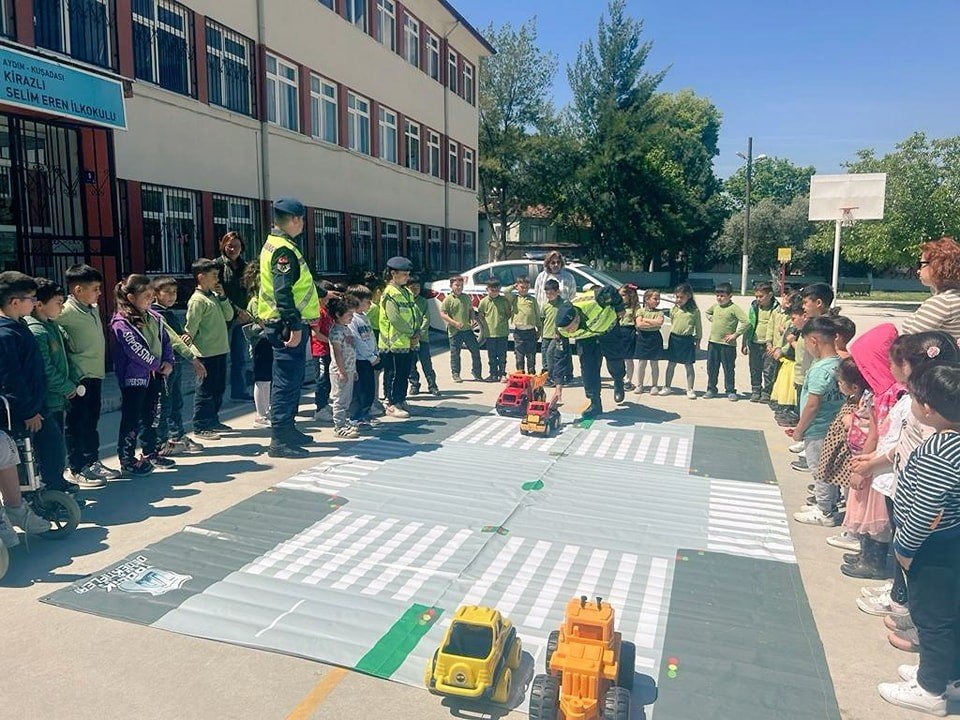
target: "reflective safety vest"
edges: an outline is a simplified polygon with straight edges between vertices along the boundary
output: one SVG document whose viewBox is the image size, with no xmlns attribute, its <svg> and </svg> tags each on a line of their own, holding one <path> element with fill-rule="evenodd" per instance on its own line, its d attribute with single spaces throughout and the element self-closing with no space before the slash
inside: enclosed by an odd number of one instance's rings
<svg viewBox="0 0 960 720">
<path fill-rule="evenodd" d="M 294 303 L 303 321 L 308 322 L 320 318 L 320 306 L 318 294 L 310 267 L 300 251 L 290 239 L 282 236 L 271 234 L 267 239 L 260 253 L 260 288 L 258 297 L 257 312 L 258 318 L 264 321 L 279 319 L 281 315 L 276 303 L 273 276 L 273 254 L 282 247 L 291 250 L 299 263 L 300 274 L 293 288 Z"/>
<path fill-rule="evenodd" d="M 380 303 L 379 324 L 379 349 L 388 352 L 405 352 L 411 350 L 412 337 L 419 332 L 422 321 L 422 313 L 416 304 L 416 300 L 412 293 L 404 287 L 398 287 L 391 285 L 387 285 L 383 292 Z M 399 313 L 401 321 L 406 327 L 398 328 L 393 325 L 389 318 L 390 312 Z"/>
<path fill-rule="evenodd" d="M 596 301 L 592 292 L 588 293 L 580 293 L 573 299 L 572 304 L 580 316 L 580 321 L 577 329 L 572 332 L 566 332 L 562 328 L 558 328 L 560 335 L 567 338 L 584 339 L 598 337 L 605 334 L 618 324 L 618 318 L 616 310 L 611 307 L 602 307 Z"/>
</svg>

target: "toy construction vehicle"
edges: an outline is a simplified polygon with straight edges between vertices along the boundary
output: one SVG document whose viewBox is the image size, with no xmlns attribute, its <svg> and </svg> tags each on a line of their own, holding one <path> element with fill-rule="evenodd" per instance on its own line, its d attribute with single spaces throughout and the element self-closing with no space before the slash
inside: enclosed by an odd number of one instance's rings
<svg viewBox="0 0 960 720">
<path fill-rule="evenodd" d="M 558 406 L 558 399 L 555 394 L 551 401 L 533 401 L 528 404 L 527 410 L 520 424 L 520 431 L 522 435 L 540 435 L 551 438 L 559 429 L 561 424 L 560 412 Z"/>
<path fill-rule="evenodd" d="M 544 388 L 548 377 L 547 371 L 536 375 L 516 372 L 509 375 L 507 385 L 501 393 L 496 403 L 496 412 L 501 415 L 515 417 L 522 417 L 526 414 L 528 403 L 535 401 L 546 401 L 546 396 Z"/>
<path fill-rule="evenodd" d="M 522 649 L 521 642 L 512 623 L 495 609 L 476 606 L 461 606 L 457 611 L 440 647 L 436 650 L 426 669 L 425 684 L 428 690 L 434 694 L 486 701 L 497 704 L 506 704 L 510 700 L 521 663 Z"/>
<path fill-rule="evenodd" d="M 636 651 L 634 644 L 621 641 L 621 634 L 614 631 L 614 610 L 599 597 L 592 604 L 583 596 L 568 603 L 565 620 L 560 630 L 550 633 L 546 651 L 546 674 L 537 675 L 532 682 L 529 709 L 529 720 L 629 720 Z"/>
</svg>

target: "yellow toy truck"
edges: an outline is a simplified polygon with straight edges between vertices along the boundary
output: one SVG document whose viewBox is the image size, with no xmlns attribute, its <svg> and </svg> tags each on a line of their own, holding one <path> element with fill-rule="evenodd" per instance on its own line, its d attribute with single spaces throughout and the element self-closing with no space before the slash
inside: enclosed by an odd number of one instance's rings
<svg viewBox="0 0 960 720">
<path fill-rule="evenodd" d="M 614 630 L 614 609 L 599 597 L 591 604 L 585 595 L 568 602 L 565 621 L 559 630 L 550 633 L 546 650 L 545 674 L 537 675 L 532 682 L 529 709 L 529 720 L 629 720 L 630 706 L 635 666 L 636 649 L 632 643 L 622 641 L 621 634 Z"/>
<path fill-rule="evenodd" d="M 513 624 L 496 609 L 477 606 L 461 606 L 456 612 L 440 646 L 427 666 L 425 676 L 425 686 L 433 694 L 477 700 L 482 700 L 501 705 L 510 702 L 515 676 L 521 665 L 522 649 L 521 641 Z"/>
</svg>

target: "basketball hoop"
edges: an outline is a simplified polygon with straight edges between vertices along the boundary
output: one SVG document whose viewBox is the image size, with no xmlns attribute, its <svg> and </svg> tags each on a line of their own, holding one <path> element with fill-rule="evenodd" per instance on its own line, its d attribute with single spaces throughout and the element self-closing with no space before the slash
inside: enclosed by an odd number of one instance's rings
<svg viewBox="0 0 960 720">
<path fill-rule="evenodd" d="M 840 223 L 842 227 L 851 227 L 857 222 L 853 212 L 859 208 L 855 206 L 840 207 L 841 214 L 840 219 Z"/>
</svg>

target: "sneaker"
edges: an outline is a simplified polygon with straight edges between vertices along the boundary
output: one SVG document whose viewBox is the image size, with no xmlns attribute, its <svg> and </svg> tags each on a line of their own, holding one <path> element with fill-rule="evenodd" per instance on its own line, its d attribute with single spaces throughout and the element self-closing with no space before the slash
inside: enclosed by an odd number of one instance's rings
<svg viewBox="0 0 960 720">
<path fill-rule="evenodd" d="M 672 394 L 672 388 L 667 386 L 663 386 L 655 393 L 659 396 L 668 396 Z M 689 398 L 689 391 L 688 396 Z"/>
<path fill-rule="evenodd" d="M 7 548 L 11 548 L 19 545 L 20 541 L 18 534 L 7 519 L 5 514 L 0 508 L 0 542 Z"/>
<path fill-rule="evenodd" d="M 633 383 L 628 381 L 624 383 L 624 390 L 627 391 L 631 391 L 636 389 L 636 388 Z"/>
<path fill-rule="evenodd" d="M 163 457 L 170 457 L 182 454 L 185 452 L 185 447 L 181 444 L 173 440 L 169 440 L 159 449 L 159 455 Z"/>
<path fill-rule="evenodd" d="M 378 419 L 374 418 L 368 418 L 357 421 L 356 427 L 363 429 L 376 429 L 382 426 L 382 423 Z"/>
<path fill-rule="evenodd" d="M 217 422 L 210 428 L 218 432 L 229 432 L 233 430 L 233 428 L 221 422 Z"/>
<path fill-rule="evenodd" d="M 29 506 L 26 502 L 22 502 L 18 507 L 5 506 L 4 511 L 9 522 L 13 525 L 18 527 L 29 535 L 41 534 L 50 531 L 50 523 L 36 514 Z"/>
<path fill-rule="evenodd" d="M 732 402 L 735 402 L 739 400 L 739 396 L 738 394 L 734 392 L 735 393 L 728 393 L 727 395 L 727 399 Z"/>
<path fill-rule="evenodd" d="M 452 381 L 457 384 L 461 384 L 463 381 L 459 374 L 453 374 L 452 377 Z"/>
<path fill-rule="evenodd" d="M 614 393 L 614 397 L 615 403 L 619 404 L 624 402 L 625 396 L 625 390 L 622 386 L 618 388 L 615 388 Z"/>
<path fill-rule="evenodd" d="M 904 652 L 915 653 L 919 653 L 919 635 L 916 627 L 902 631 L 898 630 L 888 634 L 888 642 L 895 648 Z"/>
<path fill-rule="evenodd" d="M 214 430 L 209 429 L 205 430 L 194 431 L 194 435 L 202 440 L 213 441 L 217 441 L 221 439 L 220 434 Z"/>
<path fill-rule="evenodd" d="M 711 390 L 708 390 L 704 393 L 703 398 L 706 399 L 713 399 L 717 397 L 717 393 L 716 392 Z"/>
<path fill-rule="evenodd" d="M 795 521 L 805 524 L 817 525 L 829 527 L 834 527 L 840 525 L 840 519 L 836 513 L 830 514 L 829 515 L 822 513 L 818 507 L 814 506 L 794 514 Z"/>
<path fill-rule="evenodd" d="M 412 383 L 409 387 L 409 391 L 408 394 L 411 395 L 416 395 L 420 394 L 420 386 L 418 385 L 412 385 Z"/>
<path fill-rule="evenodd" d="M 771 397 L 769 393 L 761 393 L 759 402 L 766 404 L 769 404 L 771 400 Z"/>
<path fill-rule="evenodd" d="M 805 505 L 808 506 L 816 505 L 817 501 L 815 495 L 810 495 L 806 498 L 805 503 Z"/>
<path fill-rule="evenodd" d="M 388 416 L 400 419 L 405 419 L 410 417 L 410 413 L 398 405 L 385 405 L 385 412 Z"/>
<path fill-rule="evenodd" d="M 93 472 L 89 466 L 80 471 L 72 474 L 72 479 L 77 485 L 83 489 L 99 489 L 105 487 L 107 483 L 106 479 Z"/>
<path fill-rule="evenodd" d="M 314 420 L 318 422 L 333 422 L 332 407 L 327 406 L 315 412 L 314 416 Z"/>
<path fill-rule="evenodd" d="M 107 467 L 99 461 L 96 461 L 89 466 L 89 469 L 98 476 L 106 480 L 115 479 L 119 478 L 120 474 L 115 470 Z"/>
<path fill-rule="evenodd" d="M 909 614 L 903 615 L 890 615 L 884 616 L 883 621 L 886 628 L 891 631 L 904 631 L 916 628 Z"/>
<path fill-rule="evenodd" d="M 194 454 L 202 452 L 204 448 L 203 444 L 198 443 L 188 436 L 184 435 L 176 440 L 177 443 L 183 446 L 185 454 Z"/>
<path fill-rule="evenodd" d="M 889 593 L 885 593 L 878 596 L 867 598 L 857 598 L 856 602 L 859 609 L 866 614 L 877 616 L 894 615 L 906 615 L 910 612 L 907 606 L 893 602 Z"/>
<path fill-rule="evenodd" d="M 335 436 L 342 438 L 355 438 L 359 436 L 359 432 L 355 426 L 347 424 L 334 429 Z"/>
<path fill-rule="evenodd" d="M 750 402 L 756 403 L 760 403 L 761 401 L 761 394 L 758 392 L 753 392 L 750 397 Z"/>
<path fill-rule="evenodd" d="M 802 453 L 804 451 L 805 443 L 801 441 L 792 444 L 787 448 L 791 453 L 798 454 Z"/>
<path fill-rule="evenodd" d="M 433 385 L 428 388 L 429 393 L 438 398 L 442 396 L 441 390 L 435 385 Z"/>
<path fill-rule="evenodd" d="M 479 382 L 485 382 L 488 381 L 484 379 L 481 374 L 475 373 L 472 376 L 474 381 Z"/>
<path fill-rule="evenodd" d="M 253 423 L 253 427 L 261 429 L 269 429 L 272 425 L 270 419 L 267 417 L 256 416 Z"/>
<path fill-rule="evenodd" d="M 878 692 L 883 699 L 894 705 L 942 717 L 947 716 L 947 703 L 945 695 L 938 695 L 925 691 L 915 680 L 892 683 L 879 683 Z"/>
<path fill-rule="evenodd" d="M 157 468 L 166 469 L 171 468 L 176 466 L 176 461 L 163 456 L 159 453 L 148 454 L 141 459 L 147 461 Z"/>
<path fill-rule="evenodd" d="M 633 391 L 635 395 L 642 395 L 645 391 L 642 386 L 636 386 Z M 654 395 L 658 394 L 657 388 L 651 388 L 650 395 Z"/>
<path fill-rule="evenodd" d="M 151 462 L 145 458 L 130 464 L 121 464 L 121 472 L 124 476 L 129 478 L 142 477 L 151 474 L 155 468 Z"/>
<path fill-rule="evenodd" d="M 371 417 L 381 417 L 385 415 L 385 409 L 383 405 L 379 403 L 374 403 L 371 407 L 369 412 Z"/>
<path fill-rule="evenodd" d="M 837 535 L 827 538 L 826 543 L 831 546 L 855 552 L 860 551 L 860 539 L 855 535 L 845 531 Z"/>
<path fill-rule="evenodd" d="M 905 664 L 898 666 L 898 674 L 905 682 L 915 682 L 917 677 L 918 669 L 918 665 L 914 664 Z M 955 702 L 960 700 L 960 680 L 954 680 L 948 682 L 946 689 L 945 696 L 948 702 Z"/>
<path fill-rule="evenodd" d="M 884 594 L 889 595 L 892 590 L 893 584 L 891 581 L 878 586 L 865 586 L 860 589 L 860 597 L 867 598 L 876 597 Z"/>
<path fill-rule="evenodd" d="M 811 483 L 806 486 L 806 488 L 807 492 L 812 493 L 815 491 L 815 483 Z"/>
<path fill-rule="evenodd" d="M 801 458 L 791 463 L 791 468 L 796 471 L 801 472 L 810 472 L 810 469 L 806 461 L 806 459 L 801 457 Z"/>
<path fill-rule="evenodd" d="M 693 390 L 689 390 L 687 391 L 686 392 L 686 397 L 691 400 L 695 400 L 697 399 L 697 395 L 695 391 Z"/>
<path fill-rule="evenodd" d="M 268 449 L 268 456 L 272 458 L 276 458 L 299 459 L 309 457 L 309 452 L 303 448 L 291 445 L 279 443 L 272 443 Z"/>
</svg>

